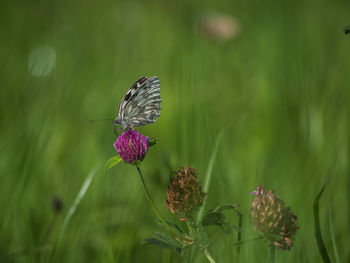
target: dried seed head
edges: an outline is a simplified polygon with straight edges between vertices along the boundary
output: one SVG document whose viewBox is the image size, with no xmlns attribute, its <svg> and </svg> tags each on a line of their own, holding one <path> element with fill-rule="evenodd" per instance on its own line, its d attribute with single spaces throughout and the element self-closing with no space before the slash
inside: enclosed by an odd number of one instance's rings
<svg viewBox="0 0 350 263">
<path fill-rule="evenodd" d="M 284 201 L 274 194 L 272 190 L 266 191 L 263 186 L 258 186 L 256 191 L 252 192 L 255 196 L 251 205 L 250 217 L 255 221 L 255 229 L 264 234 L 266 241 L 282 250 L 290 250 L 293 244 L 294 237 L 299 227 L 296 223 L 297 217 L 291 212 L 290 208 L 285 206 Z"/>
<path fill-rule="evenodd" d="M 129 130 L 123 132 L 122 135 L 117 138 L 115 143 L 113 144 L 122 159 L 127 163 L 132 164 L 136 164 L 143 160 L 148 150 L 148 145 L 149 137 L 145 136 L 134 130 L 129 129 Z"/>
<path fill-rule="evenodd" d="M 170 183 L 167 189 L 167 199 L 165 202 L 166 207 L 174 214 L 178 214 L 180 216 L 180 220 L 184 221 L 192 218 L 192 214 L 193 210 L 201 206 L 203 203 L 206 193 L 202 192 L 201 186 L 199 182 L 197 177 L 197 173 L 195 168 L 190 168 L 187 166 L 180 169 L 176 172 L 177 176 L 170 179 Z"/>
</svg>

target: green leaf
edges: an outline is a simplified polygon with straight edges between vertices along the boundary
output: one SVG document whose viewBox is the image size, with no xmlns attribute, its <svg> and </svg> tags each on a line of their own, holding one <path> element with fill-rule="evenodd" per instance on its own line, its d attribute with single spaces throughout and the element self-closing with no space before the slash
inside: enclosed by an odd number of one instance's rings
<svg viewBox="0 0 350 263">
<path fill-rule="evenodd" d="M 240 229 L 236 227 L 225 221 L 226 217 L 222 212 L 223 211 L 231 209 L 235 210 L 235 211 L 239 216 L 240 214 L 237 208 L 240 205 L 236 204 L 227 204 L 225 205 L 221 205 L 215 208 L 209 210 L 203 218 L 201 222 L 202 226 L 209 226 L 214 225 L 218 226 L 223 230 L 225 234 L 231 234 L 233 227 L 237 230 Z"/>
<path fill-rule="evenodd" d="M 237 208 L 240 205 L 238 204 L 224 204 L 209 210 L 207 213 L 207 214 L 211 213 L 220 212 L 225 210 L 232 209 L 236 211 L 238 214 L 239 212 Z"/>
<path fill-rule="evenodd" d="M 185 251 L 176 241 L 166 234 L 162 233 L 163 234 L 157 233 L 152 233 L 156 236 L 160 238 L 161 239 L 151 238 L 145 239 L 140 243 L 143 244 L 150 244 L 163 248 L 171 249 L 175 250 L 176 253 L 182 256 L 184 255 Z"/>
<path fill-rule="evenodd" d="M 105 170 L 109 170 L 110 169 L 121 161 L 122 161 L 122 158 L 118 155 L 113 157 L 112 157 L 108 159 L 105 165 Z"/>
<path fill-rule="evenodd" d="M 201 222 L 202 225 L 205 226 L 216 225 L 220 227 L 224 232 L 226 234 L 230 234 L 232 231 L 232 227 L 229 223 L 225 222 L 226 217 L 223 213 L 219 212 L 213 212 L 215 213 L 210 213 L 205 216 Z"/>
<path fill-rule="evenodd" d="M 177 241 L 167 234 L 165 233 L 155 232 L 152 234 L 159 238 L 168 243 L 169 244 L 170 244 L 176 247 L 181 247 L 181 246 Z"/>
<path fill-rule="evenodd" d="M 159 141 L 159 139 L 157 138 L 150 138 L 148 142 L 148 147 L 150 147 L 158 143 Z"/>
<path fill-rule="evenodd" d="M 202 220 L 201 222 L 203 226 L 212 225 L 221 225 L 224 221 L 226 217 L 225 216 L 225 215 L 219 212 L 213 212 L 215 213 L 210 213 L 205 216 Z"/>
<path fill-rule="evenodd" d="M 155 245 L 162 248 L 173 248 L 173 246 L 162 240 L 157 239 L 153 238 L 148 238 L 143 240 L 142 239 L 141 244 L 150 244 Z"/>
<path fill-rule="evenodd" d="M 165 221 L 169 226 L 170 227 L 177 232 L 182 235 L 183 234 L 186 232 L 179 226 L 175 223 L 171 221 L 165 220 Z M 164 226 L 161 220 L 157 219 L 156 221 L 160 226 L 164 227 Z"/>
</svg>

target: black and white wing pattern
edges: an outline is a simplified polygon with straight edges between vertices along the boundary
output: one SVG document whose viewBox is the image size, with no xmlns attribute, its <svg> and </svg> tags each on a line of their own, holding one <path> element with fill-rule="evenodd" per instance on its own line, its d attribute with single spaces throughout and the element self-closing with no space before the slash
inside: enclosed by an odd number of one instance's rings
<svg viewBox="0 0 350 263">
<path fill-rule="evenodd" d="M 121 126 L 124 129 L 128 129 L 132 127 L 141 126 L 151 123 L 154 123 L 160 115 L 159 111 L 161 110 L 160 86 L 158 77 L 155 76 L 150 78 L 142 77 L 131 86 L 125 95 L 120 104 L 117 117 L 114 123 Z"/>
</svg>

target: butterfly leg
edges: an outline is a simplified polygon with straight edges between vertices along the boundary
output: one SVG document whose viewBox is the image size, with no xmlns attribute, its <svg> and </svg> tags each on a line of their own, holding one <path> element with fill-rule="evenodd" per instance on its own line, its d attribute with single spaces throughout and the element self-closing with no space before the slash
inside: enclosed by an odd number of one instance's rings
<svg viewBox="0 0 350 263">
<path fill-rule="evenodd" d="M 113 128 L 114 132 L 118 138 L 118 136 L 119 136 L 117 127 L 114 126 Z"/>
</svg>

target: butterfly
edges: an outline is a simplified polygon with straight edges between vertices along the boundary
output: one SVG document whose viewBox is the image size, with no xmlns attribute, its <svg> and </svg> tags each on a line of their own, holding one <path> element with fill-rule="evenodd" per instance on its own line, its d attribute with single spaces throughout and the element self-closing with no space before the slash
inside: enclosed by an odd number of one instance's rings
<svg viewBox="0 0 350 263">
<path fill-rule="evenodd" d="M 121 101 L 119 106 L 117 118 L 114 120 L 114 124 L 120 126 L 124 131 L 133 127 L 146 125 L 150 123 L 154 123 L 160 115 L 159 111 L 161 110 L 160 85 L 157 75 L 150 78 L 142 77 L 133 84 L 126 93 Z"/>
</svg>

